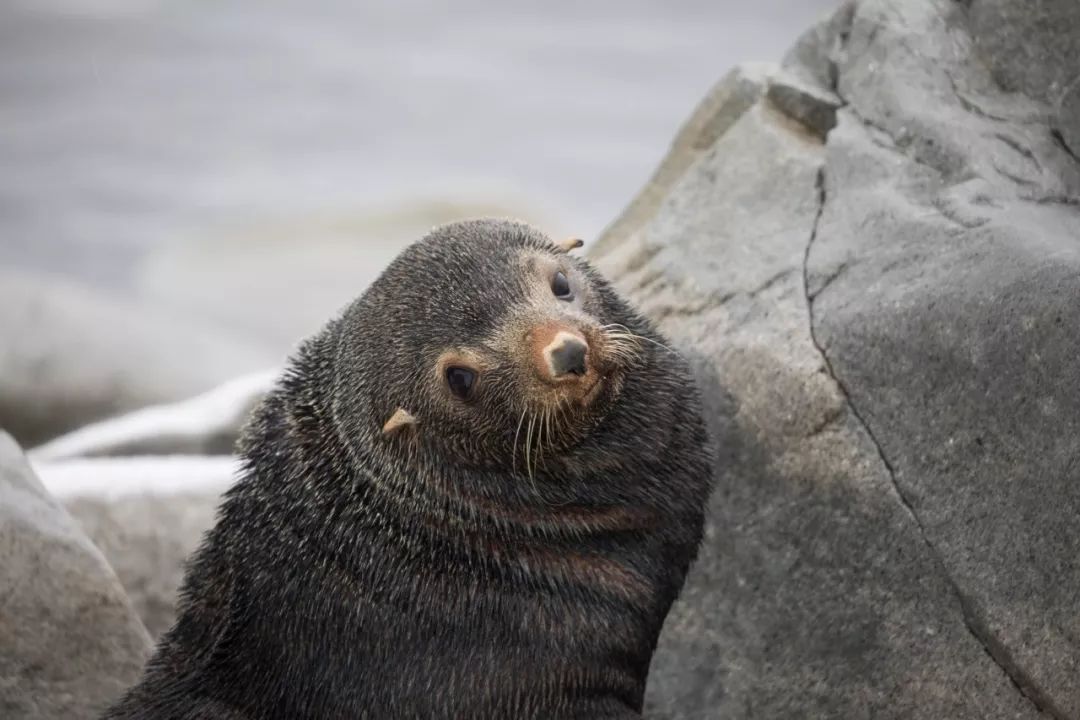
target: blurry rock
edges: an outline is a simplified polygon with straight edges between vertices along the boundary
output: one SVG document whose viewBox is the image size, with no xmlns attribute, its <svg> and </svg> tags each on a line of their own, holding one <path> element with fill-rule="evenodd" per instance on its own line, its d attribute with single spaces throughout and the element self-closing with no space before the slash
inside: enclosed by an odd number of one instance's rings
<svg viewBox="0 0 1080 720">
<path fill-rule="evenodd" d="M 221 492 L 231 484 L 237 466 L 231 452 L 247 415 L 280 374 L 276 370 L 237 378 L 190 400 L 143 409 L 77 430 L 31 451 L 29 455 L 46 487 L 65 503 L 72 515 L 108 559 L 150 634 L 156 638 L 171 625 L 175 615 L 176 593 L 183 575 L 183 563 L 212 523 Z"/>
<path fill-rule="evenodd" d="M 109 561 L 151 636 L 157 640 L 174 622 L 178 588 L 183 578 L 186 559 L 197 547 L 203 535 L 213 524 L 220 496 L 213 492 L 195 493 L 185 492 L 174 494 L 146 494 L 108 499 L 89 497 L 70 498 L 65 503 L 68 510 Z"/>
<path fill-rule="evenodd" d="M 106 416 L 146 406 L 192 396 L 232 377 L 279 363 L 283 358 L 262 347 L 169 314 L 115 300 L 75 284 L 22 271 L 0 270 L 0 425 L 29 447 Z"/>
<path fill-rule="evenodd" d="M 113 567 L 133 605 L 154 639 L 170 627 L 175 615 L 176 592 L 182 578 L 186 557 L 197 547 L 203 532 L 212 526 L 221 494 L 233 481 L 237 463 L 232 457 L 157 457 L 98 458 L 34 464 L 45 485 L 60 500 Z"/>
<path fill-rule="evenodd" d="M 267 218 L 260 223 L 223 229 L 219 235 L 184 237 L 182 242 L 168 244 L 150 253 L 135 273 L 139 291 L 145 297 L 196 316 L 206 317 L 263 339 L 283 355 L 299 341 L 315 332 L 332 316 L 363 291 L 404 247 L 426 234 L 433 226 L 462 218 L 488 215 L 517 217 L 544 225 L 536 213 L 512 207 L 464 202 L 416 201 L 377 211 Z"/>
<path fill-rule="evenodd" d="M 681 599 L 670 615 L 651 671 L 648 718 L 1080 718 L 1080 565 L 1080 370 L 1080 165 L 1056 135 L 1051 104 L 1036 87 L 1039 67 L 1023 67 L 1024 83 L 1004 90 L 993 75 L 1019 62 L 1007 48 L 1025 43 L 1024 24 L 996 23 L 991 44 L 979 12 L 1020 12 L 1021 3 L 862 0 L 806 35 L 764 93 L 657 199 L 627 211 L 634 224 L 614 223 L 593 259 L 674 341 L 698 359 L 709 412 L 723 452 L 705 545 Z M 1057 49 L 1030 51 L 1049 77 L 1080 34 L 1073 2 L 1038 2 L 1036 16 Z"/>
<path fill-rule="evenodd" d="M 31 450 L 30 455 L 35 462 L 50 462 L 80 457 L 162 455 L 188 454 L 193 455 L 231 454 L 249 413 L 273 385 L 280 371 L 273 370 L 232 380 L 194 398 L 175 403 L 150 407 L 84 427 Z"/>
<path fill-rule="evenodd" d="M 96 717 L 107 705 L 136 680 L 150 651 L 150 640 L 106 560 L 36 478 L 13 439 L 0 432 L 0 651 L 0 716 L 8 720 L 82 719 Z"/>
</svg>

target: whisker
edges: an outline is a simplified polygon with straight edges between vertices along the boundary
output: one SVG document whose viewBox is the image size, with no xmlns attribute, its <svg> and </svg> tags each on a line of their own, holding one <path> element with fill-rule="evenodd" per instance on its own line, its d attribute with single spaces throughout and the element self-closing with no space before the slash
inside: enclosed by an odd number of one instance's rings
<svg viewBox="0 0 1080 720">
<path fill-rule="evenodd" d="M 541 413 L 538 418 L 537 428 L 536 461 L 533 467 L 539 467 L 543 459 L 543 443 L 545 432 L 546 409 L 541 411 Z"/>
<path fill-rule="evenodd" d="M 534 415 L 532 419 L 535 423 L 537 431 L 537 437 L 533 448 L 537 450 L 537 457 L 533 461 L 531 466 L 532 470 L 530 474 L 530 478 L 534 493 L 540 500 L 544 500 L 543 494 L 536 478 L 536 473 L 538 466 L 540 445 L 542 441 L 542 434 L 543 430 L 541 418 Z"/>
<path fill-rule="evenodd" d="M 629 363 L 633 363 L 639 360 L 642 356 L 644 352 L 642 345 L 636 338 L 629 335 L 608 330 L 603 332 L 608 345 L 609 351 L 613 355 L 618 358 Z"/>
<path fill-rule="evenodd" d="M 601 326 L 606 336 L 614 338 L 621 338 L 630 339 L 636 341 L 644 341 L 652 344 L 673 354 L 677 354 L 674 350 L 664 344 L 645 336 L 634 333 L 624 325 L 618 324 L 610 324 Z M 616 332 L 611 332 L 610 328 L 615 328 Z"/>
<path fill-rule="evenodd" d="M 543 442 L 547 425 L 547 409 L 545 408 L 541 417 L 538 427 L 537 456 L 536 466 L 545 461 L 543 450 Z"/>
<path fill-rule="evenodd" d="M 525 453 L 525 458 L 527 473 L 530 480 L 534 482 L 533 473 L 531 463 L 531 438 L 535 416 L 530 415 L 526 438 Z"/>
<path fill-rule="evenodd" d="M 518 437 L 527 411 L 527 407 L 522 413 L 518 423 L 514 438 L 512 452 L 512 469 L 516 469 L 516 456 Z"/>
<path fill-rule="evenodd" d="M 557 421 L 561 424 L 565 425 L 567 422 L 566 413 L 570 406 L 568 399 L 562 398 L 556 408 L 556 412 L 558 413 L 558 417 Z"/>
<path fill-rule="evenodd" d="M 550 450 L 553 444 L 554 436 L 553 428 L 554 408 L 547 408 L 545 411 L 545 433 L 548 446 L 548 450 Z"/>
<path fill-rule="evenodd" d="M 640 344 L 636 343 L 632 345 L 623 338 L 608 336 L 610 343 L 610 352 L 617 357 L 630 361 L 640 358 L 642 352 Z"/>
</svg>

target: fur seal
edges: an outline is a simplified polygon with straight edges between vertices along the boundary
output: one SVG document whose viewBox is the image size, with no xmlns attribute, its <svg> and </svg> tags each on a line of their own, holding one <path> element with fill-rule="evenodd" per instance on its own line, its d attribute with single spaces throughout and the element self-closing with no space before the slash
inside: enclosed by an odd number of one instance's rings
<svg viewBox="0 0 1080 720">
<path fill-rule="evenodd" d="M 581 241 L 555 242 L 526 224 L 479 219 L 443 226 L 403 251 L 359 299 L 300 348 L 276 387 L 253 413 L 240 442 L 242 470 L 219 510 L 217 521 L 188 564 L 175 625 L 164 635 L 140 682 L 104 715 L 110 720 L 361 718 L 639 718 L 649 664 L 665 617 L 699 548 L 712 467 L 699 400 L 687 366 L 587 262 L 567 254 Z"/>
</svg>

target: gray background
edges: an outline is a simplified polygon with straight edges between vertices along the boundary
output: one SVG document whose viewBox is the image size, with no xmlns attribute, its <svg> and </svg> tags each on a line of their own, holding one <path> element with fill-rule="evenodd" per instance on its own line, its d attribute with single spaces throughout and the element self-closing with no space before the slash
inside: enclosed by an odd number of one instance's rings
<svg viewBox="0 0 1080 720">
<path fill-rule="evenodd" d="M 0 265 L 91 285 L 97 291 L 285 342 L 313 330 L 329 311 L 363 288 L 400 246 L 438 221 L 481 213 L 512 215 L 536 222 L 552 232 L 593 237 L 622 209 L 659 161 L 678 126 L 713 82 L 738 60 L 776 60 L 795 37 L 834 4 L 831 0 L 704 1 L 570 0 L 494 1 L 167 2 L 148 0 L 9 0 L 0 6 Z M 285 292 L 291 298 L 281 316 L 263 323 L 261 313 Z"/>
</svg>

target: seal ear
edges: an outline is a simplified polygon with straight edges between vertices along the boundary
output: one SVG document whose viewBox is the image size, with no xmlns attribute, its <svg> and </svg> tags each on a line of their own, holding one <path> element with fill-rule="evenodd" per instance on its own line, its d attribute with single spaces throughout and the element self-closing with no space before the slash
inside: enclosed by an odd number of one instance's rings
<svg viewBox="0 0 1080 720">
<path fill-rule="evenodd" d="M 570 237 L 554 244 L 560 252 L 567 253 L 584 245 L 584 241 L 582 239 L 574 237 Z"/>
<path fill-rule="evenodd" d="M 418 424 L 417 419 L 404 409 L 399 407 L 386 422 L 382 429 L 383 436 L 387 436 L 395 434 L 404 427 Z"/>
</svg>

